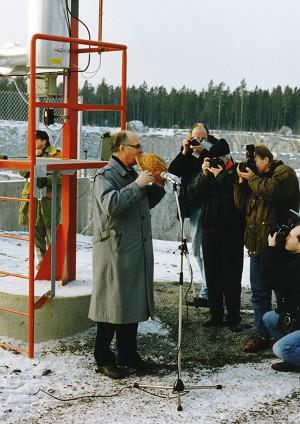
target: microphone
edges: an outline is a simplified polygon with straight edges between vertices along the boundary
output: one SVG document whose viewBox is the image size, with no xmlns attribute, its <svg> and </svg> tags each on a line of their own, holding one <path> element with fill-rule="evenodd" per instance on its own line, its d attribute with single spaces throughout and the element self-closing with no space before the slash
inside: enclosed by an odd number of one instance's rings
<svg viewBox="0 0 300 424">
<path fill-rule="evenodd" d="M 180 185 L 181 183 L 181 178 L 168 172 L 161 172 L 160 177 L 165 180 L 169 181 L 174 184 Z"/>
</svg>

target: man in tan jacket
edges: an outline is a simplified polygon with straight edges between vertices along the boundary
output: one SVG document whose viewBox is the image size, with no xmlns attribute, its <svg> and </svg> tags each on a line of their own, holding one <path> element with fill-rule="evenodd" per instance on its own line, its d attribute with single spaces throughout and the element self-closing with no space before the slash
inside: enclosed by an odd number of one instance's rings
<svg viewBox="0 0 300 424">
<path fill-rule="evenodd" d="M 250 257 L 250 281 L 252 293 L 252 303 L 254 312 L 255 328 L 255 336 L 244 346 L 244 351 L 253 353 L 264 349 L 270 346 L 268 333 L 262 319 L 263 315 L 271 309 L 271 299 L 272 293 L 271 289 L 266 287 L 262 278 L 261 261 L 262 249 L 268 245 L 268 236 L 275 224 L 286 224 L 290 217 L 289 209 L 299 210 L 299 185 L 296 173 L 292 168 L 280 161 L 275 160 L 270 150 L 265 145 L 257 145 L 255 149 L 255 160 L 256 168 L 255 172 L 248 167 L 246 172 L 241 172 L 238 166 L 239 180 L 234 189 L 235 203 L 238 208 L 245 211 L 246 219 L 244 242 Z"/>
</svg>

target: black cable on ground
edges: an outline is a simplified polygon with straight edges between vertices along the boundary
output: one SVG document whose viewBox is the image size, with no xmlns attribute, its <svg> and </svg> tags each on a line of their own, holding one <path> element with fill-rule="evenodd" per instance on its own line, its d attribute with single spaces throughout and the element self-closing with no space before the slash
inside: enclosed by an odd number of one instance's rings
<svg viewBox="0 0 300 424">
<path fill-rule="evenodd" d="M 119 396 L 124 390 L 132 388 L 134 386 L 125 386 L 116 392 L 116 393 L 104 395 L 96 394 L 85 395 L 76 397 L 65 398 L 61 398 L 54 395 L 42 389 L 37 389 L 39 390 L 31 395 L 34 396 L 41 392 L 59 401 L 64 402 L 74 401 L 76 400 L 92 398 L 109 398 Z"/>
<path fill-rule="evenodd" d="M 133 384 L 135 385 L 126 386 L 120 389 L 116 392 L 114 393 L 105 395 L 101 394 L 93 394 L 74 397 L 66 398 L 61 398 L 50 393 L 42 389 L 38 389 L 38 391 L 32 394 L 32 396 L 36 396 L 40 392 L 52 397 L 52 398 L 61 402 L 67 402 L 79 400 L 83 399 L 98 398 L 110 398 L 119 396 L 122 392 L 128 389 L 137 388 L 142 391 L 153 396 L 158 397 L 164 399 L 174 399 L 178 397 L 176 396 L 169 396 L 159 395 L 157 394 L 140 387 L 139 386 L 138 384 Z M 182 396 L 188 393 L 188 391 L 186 391 L 181 393 L 181 397 Z"/>
</svg>

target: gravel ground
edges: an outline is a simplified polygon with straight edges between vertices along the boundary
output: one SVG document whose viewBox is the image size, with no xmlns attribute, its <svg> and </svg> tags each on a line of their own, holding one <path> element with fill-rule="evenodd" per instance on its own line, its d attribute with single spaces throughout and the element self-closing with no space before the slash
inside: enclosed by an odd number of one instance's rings
<svg viewBox="0 0 300 424">
<path fill-rule="evenodd" d="M 271 349 L 258 354 L 245 354 L 242 350 L 242 346 L 253 333 L 253 316 L 251 302 L 251 292 L 247 289 L 243 289 L 242 294 L 241 310 L 242 324 L 248 328 L 239 333 L 232 333 L 230 329 L 226 327 L 220 329 L 206 328 L 202 328 L 202 323 L 209 318 L 209 310 L 205 308 L 183 307 L 183 328 L 182 359 L 185 367 L 193 367 L 194 364 L 215 367 L 220 367 L 225 365 L 249 362 L 255 362 L 264 359 L 274 357 Z M 177 340 L 178 322 L 178 283 L 173 282 L 168 284 L 162 283 L 156 283 L 156 315 L 171 328 L 170 336 L 175 344 Z M 152 348 L 156 356 L 160 356 L 157 352 L 158 348 L 168 359 L 174 356 L 174 352 L 166 346 L 160 346 L 154 343 Z M 148 347 L 142 345 L 148 342 L 141 340 L 141 352 Z M 187 300 L 193 300 L 191 289 L 187 296 Z M 184 298 L 185 296 L 186 288 L 184 288 Z"/>
<path fill-rule="evenodd" d="M 203 328 L 201 324 L 209 318 L 209 310 L 204 308 L 185 307 L 185 299 L 194 300 L 191 289 L 186 295 L 188 287 L 184 284 L 183 297 L 182 354 L 182 364 L 184 369 L 192 370 L 194 365 L 200 366 L 217 368 L 226 365 L 256 362 L 269 358 L 274 358 L 271 348 L 255 355 L 243 353 L 242 346 L 252 334 L 253 315 L 251 304 L 251 293 L 249 289 L 242 289 L 241 317 L 243 325 L 248 328 L 239 333 L 232 333 L 228 327 L 220 328 Z M 144 356 L 150 356 L 162 364 L 162 368 L 167 372 L 171 369 L 176 369 L 177 342 L 178 336 L 178 283 L 173 282 L 169 283 L 155 283 L 155 293 L 156 315 L 168 328 L 168 336 L 157 334 L 138 335 L 139 352 Z M 95 333 L 91 332 L 79 342 L 76 338 L 72 343 L 67 339 L 62 339 L 55 347 L 56 352 L 63 352 L 67 351 L 74 354 L 93 351 Z"/>
</svg>

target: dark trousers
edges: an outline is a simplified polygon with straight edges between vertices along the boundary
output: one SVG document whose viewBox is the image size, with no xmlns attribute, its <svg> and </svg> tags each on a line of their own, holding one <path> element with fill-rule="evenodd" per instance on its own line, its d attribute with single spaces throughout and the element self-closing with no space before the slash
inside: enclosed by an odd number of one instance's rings
<svg viewBox="0 0 300 424">
<path fill-rule="evenodd" d="M 110 364 L 114 364 L 116 359 L 114 353 L 111 351 L 110 346 L 114 336 L 116 333 L 116 342 L 118 353 L 118 359 L 129 359 L 134 357 L 137 352 L 137 333 L 138 323 L 122 324 L 114 324 L 102 322 L 97 322 L 97 332 L 95 344 L 94 356 L 97 363 L 99 366 Z"/>
<path fill-rule="evenodd" d="M 227 311 L 227 320 L 230 325 L 236 324 L 241 321 L 240 314 L 241 281 L 243 266 L 243 234 L 227 234 L 204 231 L 202 244 L 204 261 L 204 265 L 208 291 L 208 295 L 211 317 L 214 321 L 222 321 L 224 314 L 223 300 L 224 298 Z"/>
<path fill-rule="evenodd" d="M 263 317 L 265 313 L 272 310 L 272 290 L 264 285 L 262 277 L 262 256 L 258 255 L 250 258 L 250 281 L 252 293 L 252 304 L 254 313 L 255 329 L 256 335 L 262 337 L 269 338 L 269 334 L 263 320 Z"/>
</svg>

